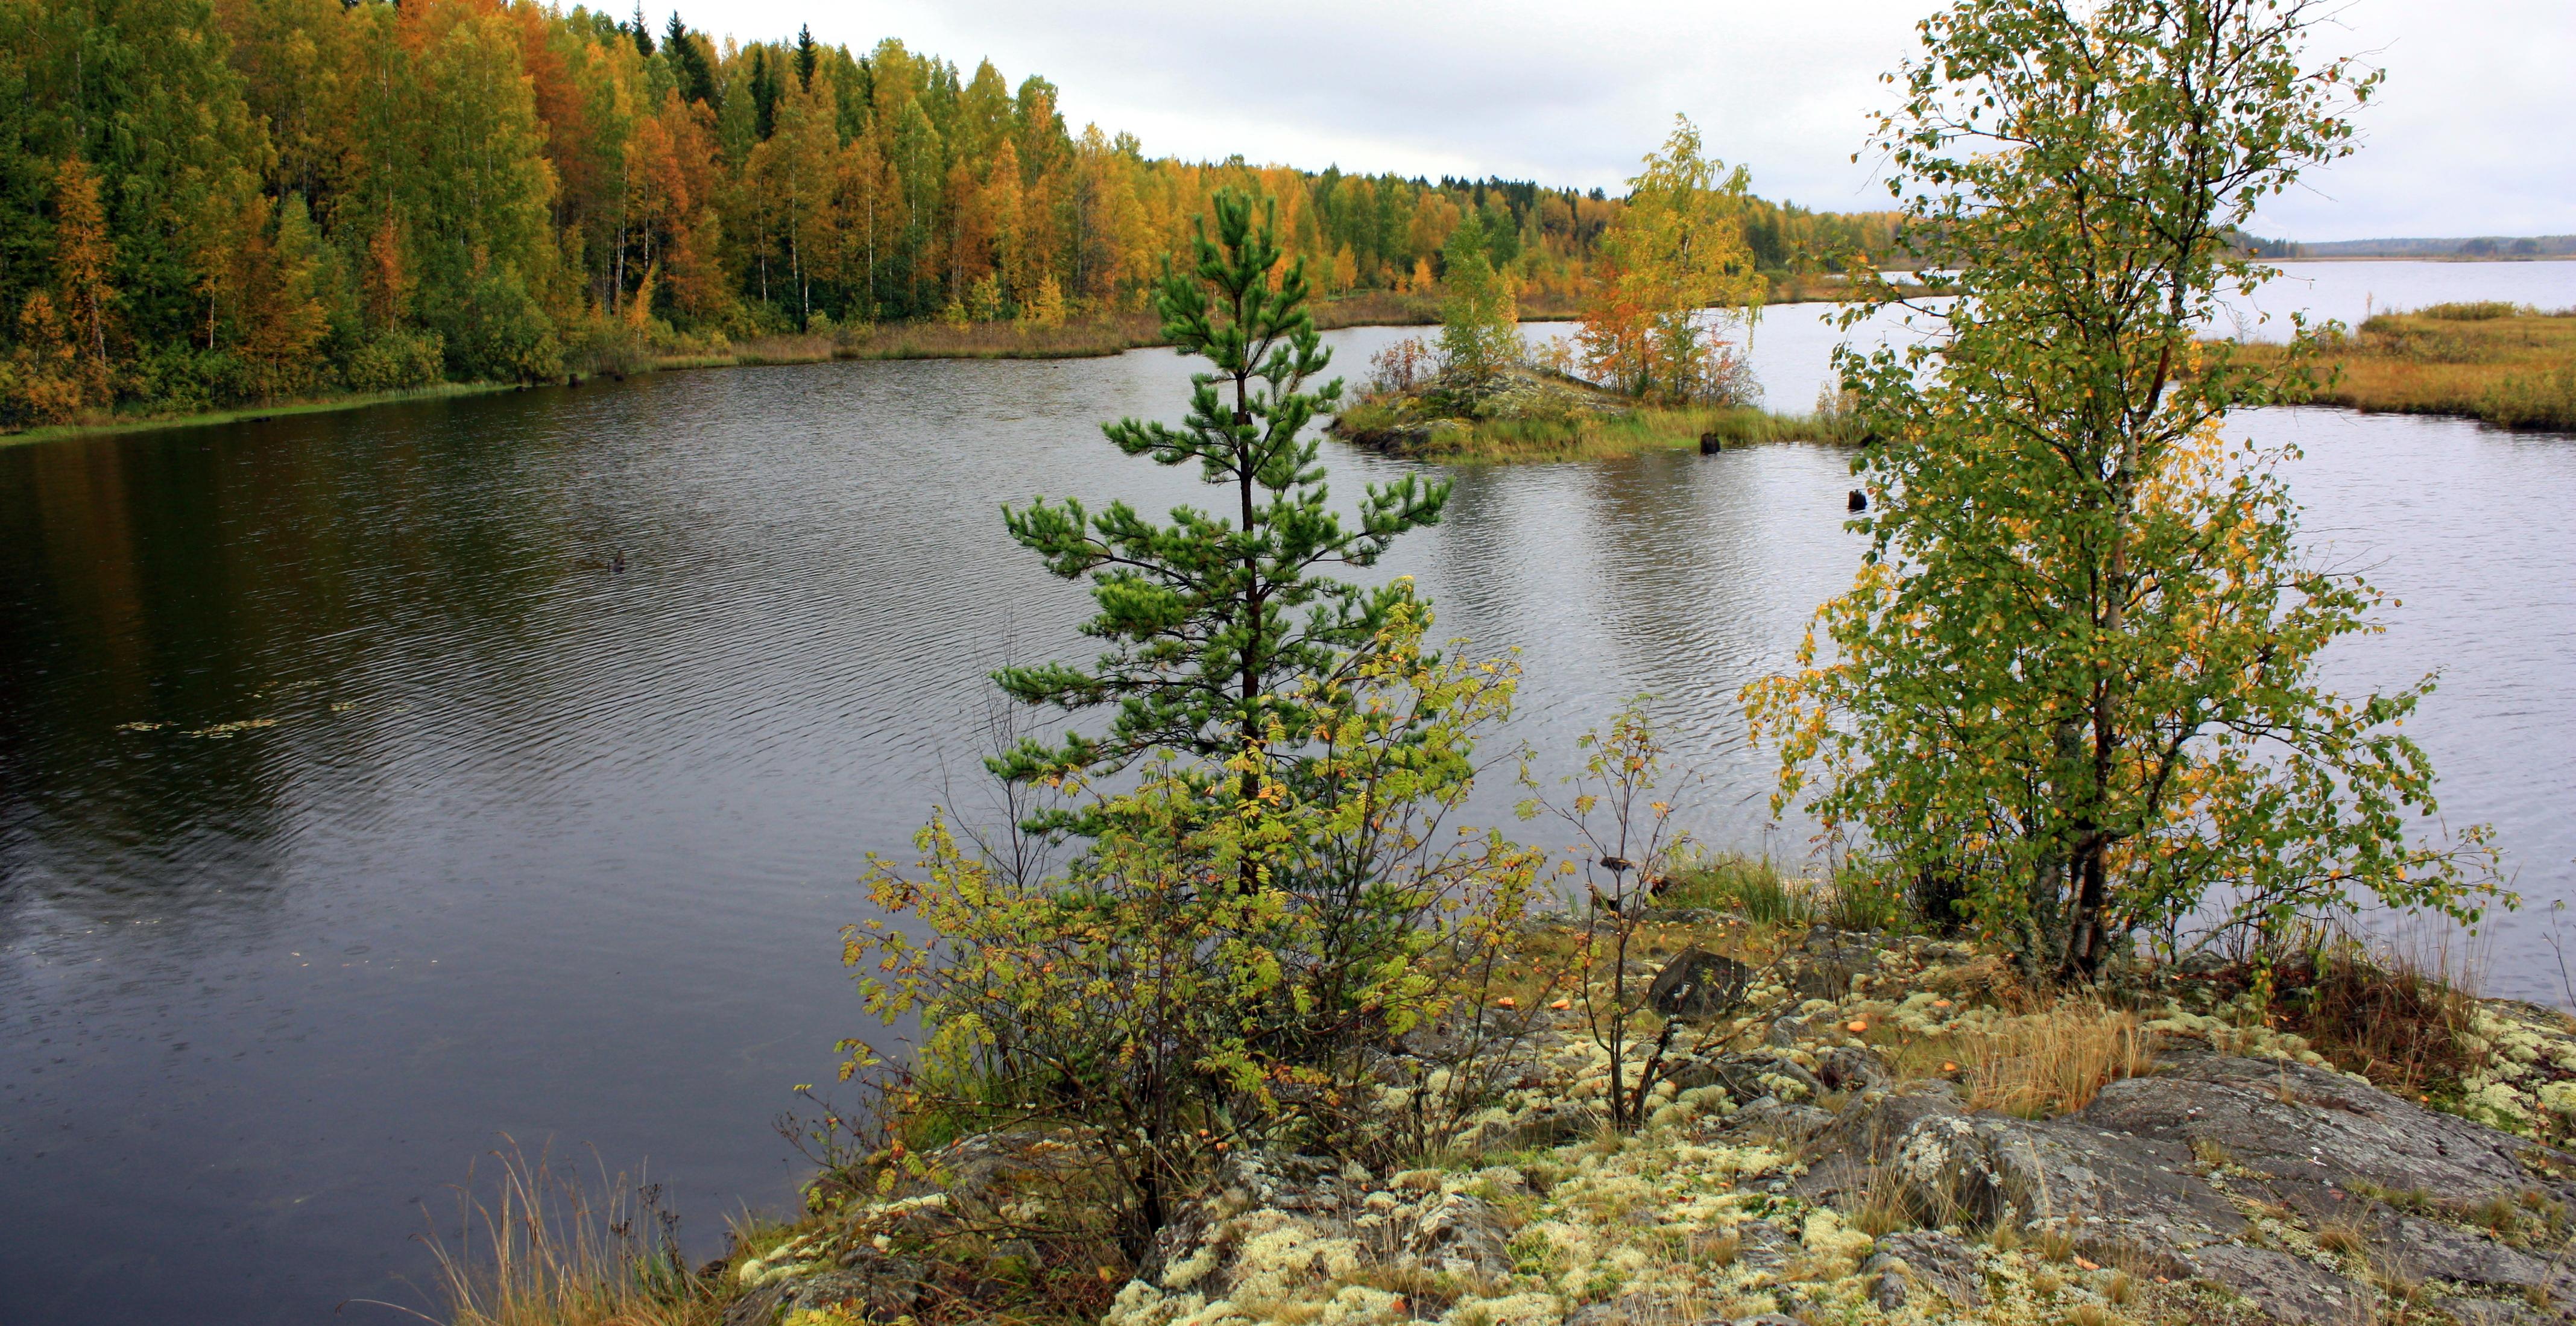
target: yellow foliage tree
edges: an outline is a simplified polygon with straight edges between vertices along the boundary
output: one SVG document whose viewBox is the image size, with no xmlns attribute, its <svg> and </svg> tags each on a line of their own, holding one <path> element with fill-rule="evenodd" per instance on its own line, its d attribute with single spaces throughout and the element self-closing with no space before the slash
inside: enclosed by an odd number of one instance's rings
<svg viewBox="0 0 2576 1326">
<path fill-rule="evenodd" d="M 1662 152 L 1647 155 L 1624 207 L 1603 239 L 1604 255 L 1583 311 L 1578 340 L 1587 372 L 1631 396 L 1675 401 L 1705 400 L 1730 394 L 1732 362 L 1710 321 L 1710 309 L 1758 309 L 1768 285 L 1756 270 L 1742 221 L 1749 177 L 1741 166 L 1730 169 L 1704 155 L 1701 134 L 1687 118 L 1679 116 Z"/>
</svg>

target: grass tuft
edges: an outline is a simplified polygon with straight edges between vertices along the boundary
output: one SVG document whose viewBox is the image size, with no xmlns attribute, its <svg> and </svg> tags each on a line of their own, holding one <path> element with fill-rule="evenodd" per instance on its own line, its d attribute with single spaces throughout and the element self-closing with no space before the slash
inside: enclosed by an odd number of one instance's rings
<svg viewBox="0 0 2576 1326">
<path fill-rule="evenodd" d="M 2477 1007 L 2468 974 L 2449 971 L 2447 956 L 2426 960 L 2393 946 L 2372 946 L 2347 933 L 2318 931 L 2290 938 L 2266 955 L 2283 1029 L 2304 1037 L 2317 1052 L 2341 1070 L 2358 1072 L 2383 1089 L 2412 1098 L 2439 1084 L 2459 1081 L 2483 1065 L 2485 1054 L 2471 1032 Z"/>
<path fill-rule="evenodd" d="M 459 1197 L 459 1225 L 453 1244 L 435 1232 L 429 1239 L 440 1269 L 438 1284 L 453 1326 L 715 1326 L 725 1312 L 721 1287 L 691 1275 L 677 1242 L 677 1218 L 663 1206 L 658 1185 L 628 1186 L 624 1176 L 590 1182 L 557 1170 L 549 1154 L 531 1158 L 514 1143 L 495 1153 L 501 1171 L 488 1192 L 471 1179 Z M 737 1231 L 737 1238 L 760 1239 L 763 1231 Z"/>
<path fill-rule="evenodd" d="M 1901 1037 L 1878 1046 L 1900 1077 L 1947 1077 L 1957 1082 L 1971 1109 L 1993 1109 L 2036 1120 L 2082 1110 L 2108 1083 L 2151 1071 L 2155 1063 L 2150 1040 L 2134 1014 L 2089 1001 L 2070 999 L 2017 1015 L 1964 1020 L 1940 1035 Z"/>
<path fill-rule="evenodd" d="M 1739 912 L 1758 925 L 1800 928 L 1815 921 L 1817 909 L 1803 882 L 1785 879 L 1770 863 L 1740 854 L 1699 857 L 1680 865 L 1655 891 L 1656 902 L 1661 906 Z"/>
</svg>

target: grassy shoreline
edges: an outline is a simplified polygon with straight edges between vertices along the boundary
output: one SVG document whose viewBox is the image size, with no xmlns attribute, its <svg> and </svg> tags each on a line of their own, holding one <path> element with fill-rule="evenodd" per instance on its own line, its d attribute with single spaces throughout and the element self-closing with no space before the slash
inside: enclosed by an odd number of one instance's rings
<svg viewBox="0 0 2576 1326">
<path fill-rule="evenodd" d="M 69 424 L 48 425 L 17 432 L 0 432 L 0 447 L 105 434 L 145 432 L 243 422 L 259 422 L 278 417 L 325 413 L 376 406 L 457 398 L 519 389 L 521 384 L 484 382 L 439 383 L 416 388 L 292 400 L 207 411 L 90 418 Z"/>
<path fill-rule="evenodd" d="M 1327 428 L 1335 436 L 1351 444 L 1400 458 L 1455 464 L 1510 464 L 1594 460 L 1661 450 L 1695 450 L 1703 454 L 1759 443 L 1790 442 L 1855 443 L 1853 419 L 1825 414 L 1785 415 L 1743 405 L 1651 405 L 1555 369 L 1517 364 L 1483 374 L 1444 369 L 1421 381 L 1373 379 Z"/>
<path fill-rule="evenodd" d="M 2320 347 L 2319 364 L 2335 378 L 2314 396 L 2314 403 L 2376 413 L 2407 413 L 2469 418 L 2508 428 L 2576 430 L 2576 309 L 2552 313 L 2490 302 L 2436 305 L 2419 311 L 2377 315 L 2345 335 L 2327 338 Z M 2258 344 L 2247 348 L 2259 359 L 2278 358 L 2278 348 Z"/>
<path fill-rule="evenodd" d="M 1420 436 L 1359 433 L 1338 435 L 1358 445 L 1403 458 L 1454 464 L 1523 464 L 1605 459 L 1661 450 L 1703 451 L 1712 435 L 1721 450 L 1766 443 L 1799 442 L 1840 445 L 1852 442 L 1840 420 L 1814 415 L 1789 415 L 1742 407 L 1691 407 L 1668 409 L 1645 407 L 1618 413 L 1588 413 L 1548 418 L 1443 420 Z"/>
</svg>

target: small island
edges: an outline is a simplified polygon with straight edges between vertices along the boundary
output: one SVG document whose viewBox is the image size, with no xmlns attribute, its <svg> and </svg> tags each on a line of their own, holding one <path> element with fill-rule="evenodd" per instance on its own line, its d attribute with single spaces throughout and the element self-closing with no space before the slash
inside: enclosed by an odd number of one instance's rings
<svg viewBox="0 0 2576 1326">
<path fill-rule="evenodd" d="M 1653 449 L 1698 447 L 1704 454 L 1755 441 L 1857 441 L 1857 422 L 1831 393 L 1811 416 L 1783 416 L 1760 409 L 1761 387 L 1726 333 L 1756 313 L 1769 286 L 1744 238 L 1745 177 L 1705 158 L 1697 129 L 1684 122 L 1632 183 L 1630 202 L 1600 241 L 1604 259 L 1583 291 L 1574 339 L 1532 347 L 1518 334 L 1517 290 L 1486 252 L 1493 241 L 1472 223 L 1453 230 L 1444 253 L 1447 295 L 1437 341 L 1409 337 L 1377 353 L 1358 395 L 1330 426 L 1344 440 L 1393 455 L 1428 460 L 1502 462 L 1587 459 Z"/>
</svg>

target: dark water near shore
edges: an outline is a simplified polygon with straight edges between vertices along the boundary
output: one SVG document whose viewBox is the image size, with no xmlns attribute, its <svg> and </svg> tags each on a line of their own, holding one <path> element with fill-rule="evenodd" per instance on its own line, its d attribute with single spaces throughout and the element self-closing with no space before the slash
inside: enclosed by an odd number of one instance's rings
<svg viewBox="0 0 2576 1326">
<path fill-rule="evenodd" d="M 663 1180 L 710 1251 L 728 1214 L 785 1203 L 800 1172 L 767 1125 L 795 1083 L 829 1080 L 832 1040 L 857 1026 L 834 944 L 865 851 L 898 852 L 933 799 L 976 807 L 992 665 L 1065 653 L 1087 600 L 1007 542 L 995 506 L 1036 493 L 1199 501 L 1189 475 L 1116 458 L 1090 421 L 1170 410 L 1189 366 L 1163 351 L 1095 361 L 859 364 L 723 371 L 0 451 L 0 1323 L 316 1321 L 353 1296 L 426 1306 L 425 1211 L 450 1218 L 469 1161 L 504 1135 Z M 1410 538 L 1391 560 L 1437 602 L 1441 632 L 1526 651 L 1522 736 L 1558 768 L 1574 734 L 1644 691 L 1682 754 L 1707 775 L 1696 818 L 1717 844 L 1794 856 L 1800 832 L 1762 827 L 1768 763 L 1742 750 L 1736 687 L 1786 660 L 1813 605 L 1847 583 L 1858 540 L 1841 529 L 1846 456 L 1826 448 L 1769 447 L 1727 454 L 1462 472 L 1446 525 Z M 2453 821 L 2492 820 L 2534 910 L 2495 932 L 2487 981 L 2494 992 L 2556 997 L 2545 904 L 2576 891 L 2576 439 L 2308 410 L 2245 417 L 2244 431 L 2307 447 L 2294 477 L 2316 546 L 2403 597 L 2390 631 L 2337 657 L 2339 677 L 2382 684 L 2448 669 L 2415 729 L 2436 757 Z M 1804 310 L 1773 310 L 1753 349 L 1777 405 L 1803 409 L 1833 337 Z M 1327 446 L 1340 489 L 1403 467 Z M 1333 333 L 1346 372 L 1398 332 Z"/>
</svg>

